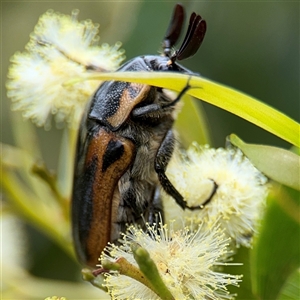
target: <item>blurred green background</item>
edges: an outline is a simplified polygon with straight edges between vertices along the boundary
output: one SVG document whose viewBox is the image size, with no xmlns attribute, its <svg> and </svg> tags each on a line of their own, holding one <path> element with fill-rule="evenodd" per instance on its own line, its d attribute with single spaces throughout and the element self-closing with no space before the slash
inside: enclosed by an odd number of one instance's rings
<svg viewBox="0 0 300 300">
<path fill-rule="evenodd" d="M 282 1 L 274 2 L 244 1 L 181 1 L 184 5 L 188 15 L 193 11 L 199 13 L 207 22 L 208 26 L 206 36 L 200 49 L 195 56 L 181 63 L 186 67 L 210 79 L 235 88 L 251 95 L 278 109 L 299 122 L 299 31 L 300 25 L 299 2 Z M 35 2 L 20 1 L 18 2 L 2 2 L 2 64 L 1 114 L 2 142 L 14 145 L 11 122 L 10 101 L 6 98 L 5 82 L 10 57 L 17 51 L 22 51 L 40 15 L 49 9 L 68 14 L 75 8 L 80 9 L 79 20 L 89 19 L 100 24 L 100 32 L 101 42 L 113 44 L 117 41 L 122 41 L 128 59 L 144 54 L 156 54 L 160 49 L 160 45 L 168 24 L 175 1 L 141 2 L 114 1 L 80 2 L 45 1 Z M 30 253 L 34 254 L 30 261 L 30 269 L 33 274 L 44 277 L 59 279 L 74 279 L 79 277 L 79 267 L 59 249 L 30 227 Z M 226 136 L 234 132 L 246 142 L 269 144 L 288 148 L 290 146 L 276 137 L 241 119 L 210 105 L 204 103 L 210 127 L 213 144 L 217 147 L 224 146 Z M 57 161 L 57 148 L 60 143 L 61 131 L 54 128 L 50 131 L 38 130 L 46 163 L 50 169 L 56 169 Z"/>
</svg>

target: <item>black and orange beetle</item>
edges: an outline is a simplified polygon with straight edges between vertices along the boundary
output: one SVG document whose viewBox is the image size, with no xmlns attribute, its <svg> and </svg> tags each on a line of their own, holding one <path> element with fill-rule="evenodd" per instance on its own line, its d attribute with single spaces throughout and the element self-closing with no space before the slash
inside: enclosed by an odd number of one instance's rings
<svg viewBox="0 0 300 300">
<path fill-rule="evenodd" d="M 174 138 L 172 130 L 175 107 L 188 86 L 174 99 L 162 88 L 142 84 L 116 81 L 106 81 L 96 91 L 83 118 L 79 134 L 75 170 L 72 205 L 72 215 L 73 235 L 77 254 L 81 262 L 94 268 L 97 263 L 99 256 L 108 242 L 116 242 L 125 228 L 126 224 L 136 223 L 142 225 L 147 221 L 153 224 L 157 213 L 164 214 L 160 199 L 160 187 L 170 194 L 182 208 L 196 209 L 201 207 L 188 207 L 184 199 L 168 179 L 165 171 L 174 149 Z M 139 56 L 125 63 L 118 71 L 172 71 L 189 74 L 194 74 L 175 62 L 195 55 L 202 42 L 206 31 L 206 22 L 198 15 L 191 13 L 188 29 L 183 42 L 178 51 L 171 53 L 172 48 L 178 39 L 181 31 L 184 19 L 184 8 L 179 4 L 175 6 L 171 21 L 163 42 L 164 56 Z"/>
</svg>

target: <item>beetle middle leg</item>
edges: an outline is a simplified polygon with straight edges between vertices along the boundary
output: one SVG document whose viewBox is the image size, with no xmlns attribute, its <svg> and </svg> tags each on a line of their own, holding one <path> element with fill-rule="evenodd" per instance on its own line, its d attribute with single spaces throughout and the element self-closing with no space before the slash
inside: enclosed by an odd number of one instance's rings
<svg viewBox="0 0 300 300">
<path fill-rule="evenodd" d="M 218 185 L 213 181 L 214 187 L 211 194 L 201 205 L 195 206 L 188 206 L 182 195 L 180 194 L 167 177 L 165 172 L 168 164 L 171 158 L 174 148 L 174 136 L 172 130 L 169 130 L 166 135 L 159 148 L 155 160 L 155 170 L 158 176 L 160 182 L 165 192 L 174 198 L 178 205 L 182 207 L 182 209 L 188 209 L 192 210 L 201 209 L 208 203 L 209 203 L 212 198 L 215 195 Z"/>
<path fill-rule="evenodd" d="M 150 225 L 152 225 L 156 224 L 157 227 L 158 225 L 160 220 L 163 221 L 164 217 L 163 212 L 163 208 L 161 198 L 160 190 L 158 186 L 157 186 L 154 191 L 152 201 L 150 204 L 149 209 L 147 220 L 148 221 Z"/>
</svg>

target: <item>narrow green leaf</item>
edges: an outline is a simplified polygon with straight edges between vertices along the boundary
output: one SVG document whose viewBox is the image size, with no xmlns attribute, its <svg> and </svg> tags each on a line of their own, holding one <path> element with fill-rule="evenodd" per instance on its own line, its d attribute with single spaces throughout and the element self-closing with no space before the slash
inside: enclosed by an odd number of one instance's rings
<svg viewBox="0 0 300 300">
<path fill-rule="evenodd" d="M 52 199 L 47 185 L 35 175 L 32 173 L 32 168 L 37 161 L 40 161 L 35 157 L 31 156 L 31 154 L 26 150 L 5 144 L 0 144 L 1 150 L 0 161 L 4 169 L 8 169 L 16 174 L 21 177 L 26 184 L 26 189 L 35 196 L 33 197 L 39 199 L 40 202 L 49 203 Z M 3 172 L 4 177 L 5 172 Z"/>
<path fill-rule="evenodd" d="M 0 176 L 0 185 L 7 196 L 9 200 L 9 204 L 13 207 L 15 211 L 25 218 L 26 220 L 48 236 L 54 241 L 72 257 L 75 258 L 75 254 L 70 241 L 65 238 L 69 235 L 69 224 L 61 215 L 57 208 L 49 203 L 48 204 L 43 202 L 28 190 L 27 187 L 19 178 L 15 173 L 4 167 L 2 171 L 2 176 Z"/>
<path fill-rule="evenodd" d="M 181 110 L 175 123 L 175 129 L 179 132 L 181 141 L 187 148 L 192 142 L 196 141 L 200 145 L 207 144 L 211 145 L 211 141 L 208 128 L 207 121 L 204 111 L 202 107 L 201 102 L 197 101 L 197 103 L 192 97 L 188 95 L 184 95 L 183 100 L 184 104 L 182 110 Z"/>
<path fill-rule="evenodd" d="M 300 298 L 300 271 L 298 268 L 288 279 L 286 283 L 284 285 L 282 289 L 278 298 L 278 300 L 299 300 Z"/>
<path fill-rule="evenodd" d="M 231 143 L 241 149 L 245 155 L 249 158 L 254 165 L 267 176 L 272 179 L 280 183 L 300 191 L 300 157 L 292 152 L 284 149 L 265 145 L 248 144 L 244 142 L 239 138 L 233 134 L 229 138 Z"/>
<path fill-rule="evenodd" d="M 299 268 L 300 262 L 300 247 L 299 238 L 300 234 L 299 205 L 299 193 L 286 187 L 282 186 L 271 193 L 266 213 L 261 225 L 260 233 L 255 241 L 251 257 L 251 263 L 253 290 L 259 299 L 276 299 L 283 285 L 292 272 Z M 282 205 L 286 202 L 291 203 L 291 208 Z M 290 214 L 290 209 L 296 213 L 294 215 Z"/>
<path fill-rule="evenodd" d="M 23 156 L 24 158 L 19 165 L 17 170 L 19 174 L 24 180 L 31 189 L 43 200 L 48 201 L 47 197 L 43 196 L 47 193 L 47 189 L 30 171 L 34 163 L 38 161 L 42 161 L 42 156 L 37 135 L 36 128 L 30 121 L 24 121 L 20 113 L 16 112 L 11 113 L 13 123 L 12 127 L 14 138 L 16 145 L 24 154 Z"/>
<path fill-rule="evenodd" d="M 11 112 L 11 117 L 13 122 L 12 131 L 13 129 L 14 140 L 17 146 L 18 147 L 24 150 L 30 155 L 37 158 L 41 158 L 41 153 L 39 145 L 38 138 L 36 132 L 36 128 L 30 121 L 26 121 L 22 118 L 21 114 L 16 112 Z"/>
<path fill-rule="evenodd" d="M 75 157 L 76 143 L 78 130 L 73 129 L 69 128 L 65 128 L 63 133 L 61 146 L 60 147 L 59 158 L 57 172 L 57 185 L 61 195 L 66 199 L 70 199 L 71 195 L 72 186 L 73 180 L 73 174 L 75 161 Z"/>
<path fill-rule="evenodd" d="M 66 85 L 75 84 L 79 81 L 87 79 L 112 80 L 119 80 L 143 83 L 170 89 L 177 91 L 181 91 L 188 83 L 192 88 L 186 92 L 196 98 L 200 99 L 230 112 L 260 127 L 285 140 L 296 146 L 300 147 L 300 140 L 299 135 L 300 131 L 300 127 L 298 123 L 282 113 L 252 97 L 236 90 L 201 77 L 191 76 L 184 74 L 165 72 L 116 72 L 112 73 L 100 73 L 96 75 L 92 75 L 83 79 L 75 79 L 65 83 Z"/>
<path fill-rule="evenodd" d="M 62 196 L 57 186 L 57 179 L 54 173 L 48 170 L 45 164 L 43 163 L 39 163 L 41 164 L 34 164 L 31 169 L 32 173 L 36 176 L 43 182 L 46 184 L 51 191 L 51 199 L 49 196 L 49 200 L 48 204 L 51 201 L 56 201 L 64 215 L 67 221 L 69 217 L 69 201 Z"/>
<path fill-rule="evenodd" d="M 223 272 L 230 274 L 242 274 L 242 280 L 239 284 L 239 286 L 229 286 L 228 289 L 231 294 L 237 294 L 236 300 L 253 300 L 257 298 L 253 295 L 252 290 L 250 271 L 250 249 L 245 247 L 241 247 L 236 249 L 236 253 L 233 257 L 233 263 L 242 263 L 242 265 L 235 265 L 231 266 L 229 265 L 224 268 Z"/>
</svg>

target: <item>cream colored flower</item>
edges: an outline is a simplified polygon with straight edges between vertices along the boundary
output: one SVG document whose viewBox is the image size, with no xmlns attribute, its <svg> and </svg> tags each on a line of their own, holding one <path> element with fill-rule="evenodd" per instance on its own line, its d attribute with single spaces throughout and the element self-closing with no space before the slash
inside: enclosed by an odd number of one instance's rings
<svg viewBox="0 0 300 300">
<path fill-rule="evenodd" d="M 227 285 L 237 285 L 240 280 L 240 276 L 232 275 L 218 272 L 214 269 L 227 264 L 223 261 L 231 255 L 227 248 L 228 242 L 221 230 L 217 227 L 213 227 L 209 230 L 204 230 L 201 226 L 195 231 L 187 227 L 179 231 L 174 231 L 172 226 L 168 227 L 160 224 L 158 228 L 148 226 L 148 232 L 145 232 L 133 226 L 130 226 L 128 232 L 124 235 L 121 246 L 109 245 L 100 259 L 115 259 L 123 257 L 132 264 L 137 266 L 130 249 L 131 242 L 137 243 L 148 251 L 152 259 L 155 263 L 162 279 L 174 298 L 182 300 L 187 299 L 230 299 L 232 298 L 227 289 Z M 105 285 L 108 289 L 109 293 L 113 299 L 160 299 L 154 292 L 147 287 L 133 279 L 115 272 L 107 275 L 105 281 Z"/>
<path fill-rule="evenodd" d="M 83 78 L 92 72 L 111 71 L 117 69 L 124 58 L 119 42 L 111 47 L 106 44 L 98 46 L 98 25 L 94 25 L 90 20 L 82 22 L 77 21 L 78 11 L 74 11 L 72 16 L 65 15 L 49 11 L 40 17 L 39 21 L 30 37 L 30 41 L 26 46 L 26 51 L 22 53 L 16 53 L 11 59 L 11 65 L 9 69 L 7 86 L 8 96 L 13 102 L 12 109 L 22 111 L 25 118 L 30 119 L 39 126 L 51 127 L 51 115 L 55 115 L 55 119 L 58 124 L 66 122 L 71 126 L 77 126 L 80 119 L 84 106 L 100 84 L 98 80 L 84 80 L 72 85 L 64 85 L 73 78 Z"/>
<path fill-rule="evenodd" d="M 201 209 L 191 211 L 187 209 L 184 211 L 177 205 L 171 197 L 164 195 L 164 208 L 166 221 L 171 220 L 176 220 L 177 228 L 181 227 L 181 218 L 187 218 L 191 219 L 195 222 L 204 223 L 209 229 L 217 220 L 225 231 L 238 245 L 250 246 L 251 238 L 256 229 L 259 220 L 263 211 L 268 190 L 266 183 L 268 179 L 263 175 L 253 166 L 248 158 L 244 157 L 241 151 L 237 149 L 211 149 L 208 147 L 203 147 L 193 144 L 186 152 L 179 155 L 175 155 L 169 165 L 167 170 L 167 174 L 170 180 L 187 201 L 189 206 L 195 206 L 203 204 L 208 199 L 212 192 L 214 187 L 214 181 L 217 185 L 217 189 L 212 199 Z"/>
</svg>

